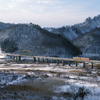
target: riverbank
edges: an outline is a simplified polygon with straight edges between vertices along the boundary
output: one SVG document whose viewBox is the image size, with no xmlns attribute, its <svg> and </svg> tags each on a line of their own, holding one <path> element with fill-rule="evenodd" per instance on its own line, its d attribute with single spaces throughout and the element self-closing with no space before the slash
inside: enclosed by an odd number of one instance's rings
<svg viewBox="0 0 100 100">
<path fill-rule="evenodd" d="M 87 63 L 88 67 L 83 69 L 81 63 L 79 63 L 78 67 L 75 67 L 72 63 L 71 66 L 66 65 L 64 66 L 60 65 L 57 65 L 53 63 L 50 64 L 34 63 L 30 60 L 30 61 L 23 60 L 19 62 L 15 61 L 8 60 L 4 60 L 0 61 L 0 99 L 3 100 L 45 100 L 81 100 L 79 99 L 86 100 L 100 100 L 97 98 L 100 98 L 100 74 L 99 65 L 96 65 L 95 69 L 88 68 L 91 67 Z"/>
</svg>

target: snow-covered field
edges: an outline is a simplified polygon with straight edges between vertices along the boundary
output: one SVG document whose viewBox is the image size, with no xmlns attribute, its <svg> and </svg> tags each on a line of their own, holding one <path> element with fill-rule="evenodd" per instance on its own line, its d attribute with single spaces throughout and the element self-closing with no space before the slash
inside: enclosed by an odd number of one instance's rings
<svg viewBox="0 0 100 100">
<path fill-rule="evenodd" d="M 66 64 L 65 66 L 60 65 L 62 64 L 56 65 L 56 63 L 51 63 L 45 64 L 31 61 L 23 60 L 19 62 L 15 61 L 1 59 L 0 62 L 0 99 L 3 100 L 100 100 L 100 71 L 99 67 L 94 67 L 96 68 L 92 69 L 89 67 L 88 67 L 84 69 L 82 67 L 82 63 L 79 63 L 77 68 L 72 63 L 70 67 Z"/>
</svg>

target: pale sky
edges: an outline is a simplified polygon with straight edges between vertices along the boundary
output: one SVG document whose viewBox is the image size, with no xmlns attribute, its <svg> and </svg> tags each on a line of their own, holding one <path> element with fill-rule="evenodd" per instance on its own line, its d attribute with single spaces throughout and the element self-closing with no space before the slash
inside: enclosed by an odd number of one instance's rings
<svg viewBox="0 0 100 100">
<path fill-rule="evenodd" d="M 40 25 L 42 27 L 59 27 L 67 25 L 71 25 L 79 23 L 85 21 L 86 18 L 90 17 L 94 18 L 92 17 L 96 16 L 100 14 L 100 0 L 0 0 L 0 22 L 11 23 L 28 23 L 32 22 L 32 23 Z"/>
</svg>

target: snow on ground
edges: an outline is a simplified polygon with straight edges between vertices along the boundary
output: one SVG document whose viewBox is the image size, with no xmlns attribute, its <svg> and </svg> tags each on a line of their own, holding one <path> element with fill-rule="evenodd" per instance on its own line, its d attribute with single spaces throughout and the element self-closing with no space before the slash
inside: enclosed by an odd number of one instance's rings
<svg viewBox="0 0 100 100">
<path fill-rule="evenodd" d="M 87 68 L 89 69 L 82 69 L 83 63 L 78 63 L 78 67 L 74 67 L 76 66 L 73 64 L 70 65 L 72 66 L 64 65 L 66 66 L 62 66 L 62 64 L 56 65 L 58 64 L 52 63 L 48 64 L 34 63 L 29 64 L 21 63 L 21 62 L 19 63 L 15 61 L 9 62 L 9 60 L 4 62 L 1 62 L 4 60 L 0 60 L 0 71 L 1 69 L 0 76 L 0 88 L 2 88 L 11 85 L 17 84 L 21 84 L 24 82 L 25 85 L 26 83 L 26 82 L 32 79 L 33 81 L 34 77 L 37 81 L 37 82 L 39 81 L 39 83 L 36 84 L 46 82 L 47 78 L 49 80 L 49 76 L 50 78 L 50 80 L 55 81 L 59 81 L 55 84 L 49 84 L 51 83 L 48 80 L 47 82 L 48 86 L 48 90 L 50 87 L 51 89 L 51 85 L 53 85 L 52 87 L 55 87 L 57 88 L 53 91 L 58 94 L 57 95 L 57 96 L 53 96 L 52 94 L 52 98 L 49 100 L 100 100 L 100 70 L 98 69 L 93 69 Z M 64 82 L 65 83 L 61 85 L 57 85 L 57 84 L 61 82 L 62 79 Z M 58 96 L 58 95 L 60 92 L 61 96 Z M 48 99 L 44 99 L 42 100 L 47 100 Z M 34 84 L 36 85 L 35 82 Z M 55 78 L 56 76 L 56 80 Z M 83 98 L 82 96 L 83 94 Z M 39 99 L 41 100 L 43 99 Z M 74 99 L 75 98 L 77 99 Z"/>
<path fill-rule="evenodd" d="M 0 52 L 0 58 L 5 58 L 5 54 L 4 54 Z"/>
<path fill-rule="evenodd" d="M 10 69 L 14 70 L 18 70 L 16 69 L 21 70 L 33 70 L 33 71 L 37 70 L 44 71 L 48 71 L 61 72 L 66 72 L 73 71 L 73 68 L 72 68 L 69 66 L 68 65 L 64 66 L 58 66 L 55 64 L 50 65 L 48 64 L 13 64 L 9 63 L 11 64 L 1 64 L 0 66 L 0 70 L 12 70 Z M 77 69 L 74 69 L 74 71 L 76 70 L 77 71 L 83 71 L 80 69 L 81 70 Z M 55 66 L 56 66 L 56 67 L 55 68 Z"/>
</svg>

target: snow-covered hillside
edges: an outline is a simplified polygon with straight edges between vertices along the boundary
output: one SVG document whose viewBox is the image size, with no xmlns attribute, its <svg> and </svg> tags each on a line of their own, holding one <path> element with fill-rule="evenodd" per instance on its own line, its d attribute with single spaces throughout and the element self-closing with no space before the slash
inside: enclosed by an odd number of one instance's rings
<svg viewBox="0 0 100 100">
<path fill-rule="evenodd" d="M 32 51 L 34 55 L 51 56 L 68 57 L 72 57 L 72 56 L 80 54 L 80 49 L 82 52 L 83 53 L 99 53 L 100 51 L 100 28 L 100 15 L 96 16 L 93 19 L 89 17 L 82 23 L 76 24 L 72 26 L 64 26 L 60 28 L 56 28 L 50 27 L 52 28 L 46 28 L 46 27 L 42 29 L 39 25 L 31 24 L 33 23 L 27 24 L 16 24 L 18 25 L 10 24 L 0 23 L 0 29 L 2 29 L 0 32 L 0 43 L 3 51 L 10 52 L 18 52 L 22 50 L 28 50 Z"/>
<path fill-rule="evenodd" d="M 49 28 L 51 29 L 47 28 L 43 28 L 49 31 L 54 33 L 55 34 L 59 34 L 61 35 L 73 43 L 73 45 L 77 46 L 82 52 L 84 54 L 91 54 L 89 53 L 94 54 L 99 54 L 100 52 L 100 15 L 96 16 L 93 18 L 93 19 L 89 17 L 90 18 L 88 18 L 82 23 L 76 24 L 72 26 L 64 26 L 60 28 Z"/>
<path fill-rule="evenodd" d="M 99 28 L 100 26 L 100 15 L 96 16 L 93 18 L 93 19 L 89 17 L 90 18 L 88 18 L 82 23 L 76 24 L 72 26 L 64 26 L 60 28 L 43 28 L 45 29 L 56 34 L 60 34 L 65 37 L 69 40 L 72 40 L 83 34 L 85 34 L 85 33 L 90 31 L 91 29 L 95 29 L 96 27 Z"/>
<path fill-rule="evenodd" d="M 96 28 L 78 37 L 72 41 L 74 45 L 78 47 L 82 50 L 83 54 L 91 53 L 92 54 L 99 54 L 100 52 L 100 28 Z"/>
<path fill-rule="evenodd" d="M 0 22 L 0 30 L 7 28 L 13 25 L 15 24 L 7 23 Z"/>
<path fill-rule="evenodd" d="M 80 54 L 80 50 L 76 47 L 69 41 L 65 38 L 60 35 L 54 34 L 47 31 L 41 28 L 40 26 L 32 24 L 17 24 L 19 25 L 15 25 L 1 31 L 0 34 L 1 49 L 6 52 L 12 52 L 10 53 L 16 52 L 20 52 L 22 50 L 29 50 L 34 54 L 32 55 L 39 56 L 51 56 L 66 57 L 70 57 Z"/>
</svg>

